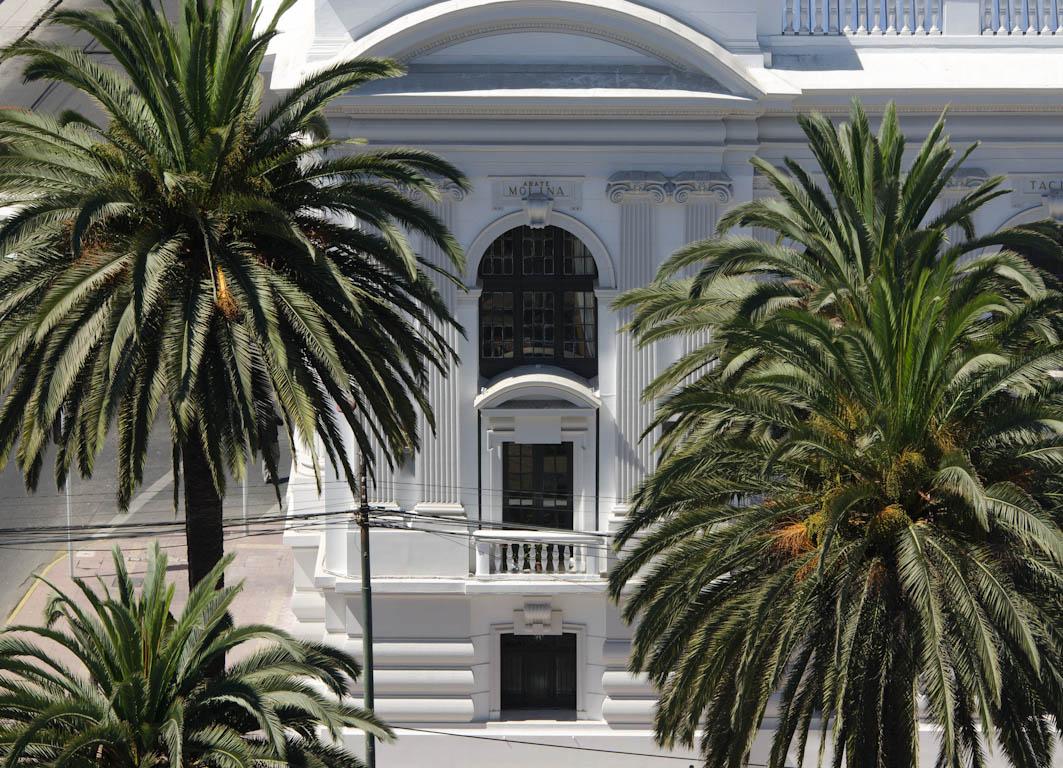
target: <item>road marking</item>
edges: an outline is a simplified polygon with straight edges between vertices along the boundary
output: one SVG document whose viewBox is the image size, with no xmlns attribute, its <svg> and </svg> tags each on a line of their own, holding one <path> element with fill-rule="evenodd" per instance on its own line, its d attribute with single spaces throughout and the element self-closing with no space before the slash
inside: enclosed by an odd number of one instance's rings
<svg viewBox="0 0 1063 768">
<path fill-rule="evenodd" d="M 173 479 L 172 470 L 169 470 L 135 497 L 130 504 L 126 512 L 117 514 L 107 523 L 107 527 L 101 532 L 95 534 L 90 538 L 105 538 L 117 527 L 127 522 L 130 517 L 138 512 L 164 490 L 169 486 Z"/>
<path fill-rule="evenodd" d="M 35 591 L 41 583 L 41 578 L 46 578 L 52 568 L 67 557 L 66 552 L 59 552 L 56 557 L 37 574 L 40 578 L 33 578 L 32 582 L 26 591 L 7 617 L 4 623 L 5 627 L 11 625 L 19 612 L 23 609 L 28 602 Z"/>
</svg>

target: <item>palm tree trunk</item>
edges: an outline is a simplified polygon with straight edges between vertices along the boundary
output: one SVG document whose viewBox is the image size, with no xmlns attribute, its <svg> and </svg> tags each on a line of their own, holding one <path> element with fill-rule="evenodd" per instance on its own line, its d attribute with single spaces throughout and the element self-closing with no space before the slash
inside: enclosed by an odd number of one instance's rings
<svg viewBox="0 0 1063 768">
<path fill-rule="evenodd" d="M 186 537 L 189 585 L 192 589 L 223 557 L 222 499 L 216 490 L 199 435 L 197 431 L 189 435 L 182 447 L 183 477 L 185 499 Z M 219 578 L 217 586 L 222 587 L 223 579 Z"/>
</svg>

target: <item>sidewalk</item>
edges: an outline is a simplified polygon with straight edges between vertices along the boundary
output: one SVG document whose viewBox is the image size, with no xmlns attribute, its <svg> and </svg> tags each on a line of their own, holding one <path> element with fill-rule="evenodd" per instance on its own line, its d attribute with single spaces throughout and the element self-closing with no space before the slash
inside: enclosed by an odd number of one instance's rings
<svg viewBox="0 0 1063 768">
<path fill-rule="evenodd" d="M 281 540 L 282 534 L 278 532 L 246 538 L 235 535 L 226 540 L 225 551 L 236 556 L 226 573 L 226 584 L 245 583 L 234 604 L 233 613 L 235 624 L 263 623 L 287 630 L 293 628 L 295 619 L 289 607 L 292 588 L 292 552 Z M 111 549 L 116 545 L 121 547 L 130 572 L 137 584 L 145 571 L 148 548 L 156 541 L 142 538 L 129 540 L 107 540 L 74 551 L 74 575 L 95 587 L 99 578 L 112 589 L 115 582 Z M 158 538 L 167 555 L 170 580 L 176 587 L 174 610 L 179 611 L 188 598 L 187 563 L 183 535 Z M 32 584 L 16 605 L 4 624 L 41 624 L 43 611 L 51 589 L 39 580 Z M 39 573 L 59 589 L 72 595 L 77 591 L 72 582 L 67 554 L 63 551 Z"/>
</svg>

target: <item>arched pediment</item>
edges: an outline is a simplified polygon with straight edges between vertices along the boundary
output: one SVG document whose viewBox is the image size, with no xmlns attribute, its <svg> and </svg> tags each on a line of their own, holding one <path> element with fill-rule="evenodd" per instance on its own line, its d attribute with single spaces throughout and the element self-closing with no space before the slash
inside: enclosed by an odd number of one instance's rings
<svg viewBox="0 0 1063 768">
<path fill-rule="evenodd" d="M 737 96 L 758 97 L 764 93 L 742 61 L 710 38 L 671 17 L 628 0 L 445 0 L 406 14 L 366 34 L 343 49 L 341 57 L 382 56 L 408 63 L 430 60 L 440 52 L 486 38 L 516 35 L 537 35 L 564 36 L 577 42 L 581 38 L 636 54 L 647 62 L 660 62 L 680 77 L 699 78 L 718 85 L 720 92 Z"/>
<path fill-rule="evenodd" d="M 601 401 L 584 380 L 570 373 L 558 370 L 544 370 L 537 367 L 511 370 L 502 375 L 484 389 L 474 402 L 475 409 L 497 408 L 509 404 L 517 405 L 522 401 L 539 403 L 545 400 L 556 400 L 578 408 L 599 408 Z"/>
</svg>

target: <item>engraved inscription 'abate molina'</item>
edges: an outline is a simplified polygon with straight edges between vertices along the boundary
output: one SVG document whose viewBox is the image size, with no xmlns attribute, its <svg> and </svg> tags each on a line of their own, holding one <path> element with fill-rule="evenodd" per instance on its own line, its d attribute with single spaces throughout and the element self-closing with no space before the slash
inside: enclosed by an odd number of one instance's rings
<svg viewBox="0 0 1063 768">
<path fill-rule="evenodd" d="M 583 177 L 558 177 L 519 176 L 517 177 L 492 177 L 492 204 L 495 209 L 521 206 L 530 199 L 541 198 L 551 201 L 554 208 L 580 209 L 582 205 L 582 189 Z"/>
</svg>

